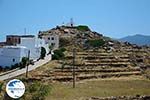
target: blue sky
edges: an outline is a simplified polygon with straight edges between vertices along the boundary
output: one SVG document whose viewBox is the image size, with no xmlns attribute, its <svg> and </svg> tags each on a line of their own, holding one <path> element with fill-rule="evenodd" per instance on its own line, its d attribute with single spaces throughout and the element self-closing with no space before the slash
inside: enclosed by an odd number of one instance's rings
<svg viewBox="0 0 150 100">
<path fill-rule="evenodd" d="M 102 33 L 106 36 L 112 37 L 114 38 L 118 38 L 130 35 L 139 34 L 150 35 L 150 0 L 0 0 L 0 41 L 4 40 L 6 35 L 9 34 L 24 34 L 24 28 L 26 28 L 28 34 L 37 34 L 39 30 L 46 30 L 62 24 L 62 22 L 68 23 L 71 17 L 72 18 L 73 18 L 76 25 L 82 24 L 90 26 L 91 29 L 98 32 Z"/>
</svg>

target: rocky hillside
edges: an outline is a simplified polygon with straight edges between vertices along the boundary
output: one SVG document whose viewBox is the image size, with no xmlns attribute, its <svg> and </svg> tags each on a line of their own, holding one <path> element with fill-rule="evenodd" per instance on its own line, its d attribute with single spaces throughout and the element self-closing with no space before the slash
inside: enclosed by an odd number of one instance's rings
<svg viewBox="0 0 150 100">
<path fill-rule="evenodd" d="M 92 32 L 88 26 L 79 25 L 81 26 L 76 26 L 72 27 L 68 26 L 58 26 L 55 28 L 51 29 L 47 31 L 39 31 L 39 32 L 38 36 L 40 37 L 44 35 L 48 35 L 52 34 L 59 35 L 60 39 L 60 46 L 72 45 L 74 42 L 74 44 L 78 44 L 78 46 L 82 46 L 83 47 L 86 41 L 95 39 L 97 40 L 99 39 L 103 41 L 110 40 L 109 38 L 103 36 L 103 35 L 93 31 Z M 76 41 L 73 41 L 74 40 Z"/>
<path fill-rule="evenodd" d="M 43 35 L 54 34 L 56 34 L 60 36 L 60 37 L 64 37 L 64 38 L 77 36 L 84 37 L 84 38 L 87 37 L 92 39 L 93 38 L 99 38 L 103 36 L 103 35 L 96 32 L 91 31 L 88 26 L 84 26 L 80 25 L 81 26 L 76 26 L 72 27 L 68 26 L 58 26 L 55 28 L 53 28 L 47 31 L 39 31 L 39 37 Z"/>
<path fill-rule="evenodd" d="M 65 59 L 59 61 L 59 63 L 63 66 L 55 67 L 52 72 L 49 76 L 54 80 L 61 81 L 68 81 L 72 80 L 72 58 L 73 60 L 72 52 L 73 44 L 76 48 L 76 54 L 75 61 L 77 80 L 89 79 L 94 78 L 100 78 L 121 77 L 126 77 L 134 75 L 136 76 L 140 76 L 144 74 L 144 73 L 143 69 L 148 68 L 150 68 L 150 48 L 145 46 L 139 46 L 131 44 L 127 42 L 120 42 L 104 36 L 103 35 L 96 32 L 91 31 L 87 26 L 79 26 L 73 27 L 61 26 L 57 26 L 57 27 L 47 31 L 39 32 L 39 37 L 43 35 L 56 34 L 60 36 L 60 47 L 64 47 L 68 49 L 67 50 L 65 54 Z M 148 77 L 150 76 L 145 76 Z"/>
<path fill-rule="evenodd" d="M 134 49 L 135 48 L 142 48 L 138 46 L 134 44 L 134 45 L 127 42 L 120 42 L 116 40 L 114 40 L 108 37 L 104 36 L 101 34 L 94 31 L 90 31 L 92 30 L 87 26 L 81 25 L 78 26 L 72 26 L 74 27 L 66 26 L 58 26 L 55 28 L 49 29 L 51 30 L 43 31 L 39 31 L 39 32 L 38 36 L 40 37 L 44 35 L 48 35 L 52 34 L 59 35 L 60 39 L 60 47 L 71 46 L 74 44 L 75 44 L 80 47 L 82 47 L 79 49 L 91 48 L 95 47 L 97 48 L 101 48 L 99 47 L 110 50 L 111 48 L 111 50 L 116 49 L 120 49 L 118 48 L 122 49 L 122 47 L 129 47 Z M 145 47 L 143 48 L 147 48 L 149 47 Z"/>
</svg>

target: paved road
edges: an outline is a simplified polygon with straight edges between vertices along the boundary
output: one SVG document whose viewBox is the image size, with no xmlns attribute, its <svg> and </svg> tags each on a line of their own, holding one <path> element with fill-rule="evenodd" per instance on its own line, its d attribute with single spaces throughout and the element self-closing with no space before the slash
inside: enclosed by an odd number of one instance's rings
<svg viewBox="0 0 150 100">
<path fill-rule="evenodd" d="M 17 70 L 13 72 L 9 73 L 5 75 L 0 76 L 0 79 L 1 81 L 4 80 L 18 76 L 25 73 L 26 72 L 26 68 L 22 68 L 24 69 Z M 34 65 L 29 65 L 28 70 L 29 71 L 33 70 L 40 66 L 41 66 L 46 63 L 50 61 L 51 59 L 51 55 L 46 56 L 43 60 L 39 60 L 39 61 L 34 63 Z"/>
</svg>

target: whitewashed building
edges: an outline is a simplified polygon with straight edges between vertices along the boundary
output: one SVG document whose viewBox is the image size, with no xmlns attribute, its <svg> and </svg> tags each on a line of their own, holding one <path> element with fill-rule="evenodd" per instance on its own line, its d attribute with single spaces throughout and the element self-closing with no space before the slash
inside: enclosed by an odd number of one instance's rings
<svg viewBox="0 0 150 100">
<path fill-rule="evenodd" d="M 46 43 L 44 39 L 41 39 L 34 36 L 22 36 L 20 39 L 20 43 L 16 45 L 19 46 L 25 46 L 29 51 L 30 49 L 30 59 L 35 60 L 35 61 L 40 58 L 41 54 L 41 47 L 44 47 L 46 51 L 46 54 L 48 54 L 50 50 L 49 49 L 49 45 L 47 44 Z"/>
<path fill-rule="evenodd" d="M 1 48 L 0 49 L 0 66 L 4 67 L 6 66 L 10 66 L 15 64 L 21 62 L 22 58 L 23 57 L 27 57 L 28 55 L 29 50 L 30 52 L 29 56 L 30 60 L 32 60 L 36 61 L 40 58 L 41 54 L 41 47 L 44 47 L 46 51 L 46 54 L 48 54 L 50 50 L 49 51 L 49 46 L 44 39 L 41 39 L 37 38 L 33 35 L 24 35 L 20 36 L 16 35 L 11 35 L 7 36 L 7 39 L 6 44 L 10 46 L 5 46 Z"/>
<path fill-rule="evenodd" d="M 54 33 L 41 32 L 41 33 L 38 34 L 42 34 L 43 33 L 43 35 L 41 35 L 38 37 L 45 40 L 45 44 L 53 47 L 53 49 L 58 49 L 59 47 L 59 35 L 58 35 Z"/>
<path fill-rule="evenodd" d="M 13 65 L 17 63 L 20 63 L 22 59 L 22 57 L 27 57 L 28 55 L 28 51 L 26 47 L 22 46 L 5 46 L 1 48 L 0 49 L 0 66 L 4 68 L 4 67 L 8 66 L 6 67 L 11 67 L 11 65 Z"/>
<path fill-rule="evenodd" d="M 23 36 L 21 37 L 20 38 L 20 43 L 16 45 L 19 46 L 25 46 L 30 52 L 30 59 L 36 60 L 40 58 L 41 48 L 40 44 L 39 46 L 37 40 L 35 36 L 25 36 L 27 37 Z"/>
</svg>

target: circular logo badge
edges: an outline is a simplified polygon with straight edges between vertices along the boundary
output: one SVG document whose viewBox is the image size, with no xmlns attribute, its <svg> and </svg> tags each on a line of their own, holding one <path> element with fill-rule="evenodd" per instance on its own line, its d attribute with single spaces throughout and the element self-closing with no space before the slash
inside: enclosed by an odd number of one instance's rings
<svg viewBox="0 0 150 100">
<path fill-rule="evenodd" d="M 6 87 L 6 91 L 7 93 L 10 97 L 15 99 L 19 98 L 24 94 L 25 90 L 25 86 L 22 81 L 21 81 L 17 79 L 12 79 L 14 80 L 10 80 L 7 84 Z"/>
</svg>

